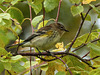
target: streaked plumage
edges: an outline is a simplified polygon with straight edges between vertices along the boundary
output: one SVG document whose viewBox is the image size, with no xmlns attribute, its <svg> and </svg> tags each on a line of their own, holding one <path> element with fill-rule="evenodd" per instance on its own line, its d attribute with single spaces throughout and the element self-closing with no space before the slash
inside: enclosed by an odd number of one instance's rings
<svg viewBox="0 0 100 75">
<path fill-rule="evenodd" d="M 41 28 L 36 32 L 33 33 L 35 34 L 33 34 L 26 39 L 23 43 L 17 44 L 15 44 L 23 47 L 34 47 L 39 49 L 40 50 L 46 50 L 51 49 L 54 45 L 55 47 L 55 44 L 59 41 L 61 37 L 64 33 L 66 30 L 68 33 L 68 29 L 67 31 L 64 26 L 61 24 L 59 23 L 55 24 L 57 23 L 53 23 L 47 26 L 45 26 Z M 6 47 L 8 48 L 12 46 L 15 46 L 13 45 Z"/>
</svg>

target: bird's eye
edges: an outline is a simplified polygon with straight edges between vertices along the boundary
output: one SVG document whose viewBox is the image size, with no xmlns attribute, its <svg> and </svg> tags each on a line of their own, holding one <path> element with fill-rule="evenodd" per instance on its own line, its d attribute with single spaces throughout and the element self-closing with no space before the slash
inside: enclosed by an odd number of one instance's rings
<svg viewBox="0 0 100 75">
<path fill-rule="evenodd" d="M 59 27 L 62 29 L 63 29 L 63 27 Z"/>
</svg>

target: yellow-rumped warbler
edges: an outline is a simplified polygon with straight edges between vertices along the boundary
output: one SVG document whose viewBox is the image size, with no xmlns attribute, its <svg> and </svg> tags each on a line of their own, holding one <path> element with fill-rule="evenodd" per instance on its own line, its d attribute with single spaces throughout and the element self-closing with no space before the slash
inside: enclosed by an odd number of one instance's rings
<svg viewBox="0 0 100 75">
<path fill-rule="evenodd" d="M 34 47 L 40 50 L 46 50 L 51 49 L 54 45 L 55 47 L 55 44 L 59 41 L 61 37 L 64 33 L 65 31 L 68 32 L 68 30 L 66 30 L 64 26 L 62 24 L 58 23 L 53 23 L 47 26 L 45 26 L 41 28 L 36 32 L 35 32 L 25 40 L 23 40 L 25 41 L 19 44 L 11 45 L 6 48 L 8 48 L 12 46 L 17 46 L 18 45 L 24 47 Z"/>
</svg>

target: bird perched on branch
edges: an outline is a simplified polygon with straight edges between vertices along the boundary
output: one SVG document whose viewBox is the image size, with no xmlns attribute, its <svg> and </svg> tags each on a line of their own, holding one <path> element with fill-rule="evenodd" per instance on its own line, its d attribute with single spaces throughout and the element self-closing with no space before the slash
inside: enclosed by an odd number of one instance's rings
<svg viewBox="0 0 100 75">
<path fill-rule="evenodd" d="M 24 42 L 18 44 L 12 45 L 7 46 L 6 48 L 8 48 L 14 46 L 30 47 L 34 47 L 40 50 L 46 50 L 51 49 L 54 45 L 55 47 L 55 45 L 60 39 L 64 33 L 64 32 L 68 32 L 68 30 L 66 30 L 64 26 L 62 24 L 58 23 L 52 23 L 52 24 L 45 26 L 41 28 L 36 32 L 35 32 L 25 40 L 24 41 Z"/>
</svg>

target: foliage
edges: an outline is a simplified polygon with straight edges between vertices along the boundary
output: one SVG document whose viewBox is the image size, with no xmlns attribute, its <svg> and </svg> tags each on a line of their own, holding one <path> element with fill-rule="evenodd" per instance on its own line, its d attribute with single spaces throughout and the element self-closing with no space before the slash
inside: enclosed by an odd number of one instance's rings
<svg viewBox="0 0 100 75">
<path fill-rule="evenodd" d="M 5 69 L 5 74 L 8 75 L 9 73 L 9 72 L 13 75 L 21 74 L 25 74 L 28 72 L 29 72 L 30 67 L 30 63 L 27 57 L 23 57 L 22 55 L 18 55 L 14 56 L 9 52 L 8 53 L 5 49 L 5 46 L 12 40 L 19 39 L 19 36 L 17 36 L 21 33 L 22 29 L 22 26 L 21 26 L 26 19 L 30 20 L 30 18 L 29 17 L 25 18 L 25 16 L 23 12 L 18 8 L 13 5 L 15 5 L 20 2 L 24 2 L 31 6 L 36 16 L 33 18 L 31 24 L 32 22 L 33 27 L 39 29 L 42 27 L 43 27 L 43 23 L 42 18 L 43 20 L 43 15 L 39 15 L 42 14 L 39 12 L 43 11 L 42 4 L 44 5 L 45 10 L 47 14 L 50 12 L 51 12 L 57 8 L 60 0 L 23 0 L 0 0 L 0 73 L 2 73 Z M 92 69 L 87 65 L 79 60 L 75 57 L 68 55 L 62 58 L 67 64 L 71 71 L 73 75 L 99 75 L 100 73 L 100 58 L 98 58 L 91 61 L 93 62 L 89 62 L 89 64 L 95 67 L 96 67 L 96 69 Z M 97 30 L 92 30 L 92 32 L 91 33 L 87 33 L 83 35 L 80 35 L 76 40 L 72 47 L 74 49 L 75 49 L 83 45 L 83 44 L 87 44 L 86 45 L 90 52 L 90 58 L 92 58 L 96 56 L 100 56 L 100 42 L 99 40 L 95 41 L 97 43 L 91 43 L 91 41 L 92 41 L 99 38 L 100 34 L 100 29 L 95 29 Z M 44 62 L 37 58 L 36 57 L 36 61 L 32 61 L 33 70 L 40 68 L 41 70 L 45 71 L 46 75 L 67 75 L 65 74 L 70 75 L 69 71 L 64 70 L 66 69 L 66 68 L 64 64 L 59 60 L 58 59 L 54 61 L 48 62 L 44 63 L 46 64 L 40 64 Z M 71 12 L 74 17 L 78 15 L 81 16 L 82 14 L 84 18 L 86 15 L 85 21 L 90 21 L 92 20 L 91 16 L 84 11 L 85 9 L 84 5 L 88 5 L 98 14 L 98 18 L 100 18 L 100 11 L 95 5 L 91 4 L 89 4 L 93 1 L 97 1 L 95 0 L 68 0 L 73 4 L 71 7 Z M 64 50 L 66 47 L 66 49 L 70 46 L 71 42 L 70 41 L 67 45 L 66 44 L 64 49 L 64 47 L 63 43 L 57 43 L 57 46 L 56 44 L 57 49 L 54 49 L 53 52 L 64 51 Z M 47 19 L 49 20 L 44 20 L 44 26 L 50 21 L 56 19 Z M 52 59 L 53 59 L 53 57 L 47 56 L 43 58 Z M 74 52 L 73 54 L 75 54 Z M 56 70 L 56 74 L 55 72 Z M 38 65 L 40 66 L 37 66 Z"/>
</svg>

